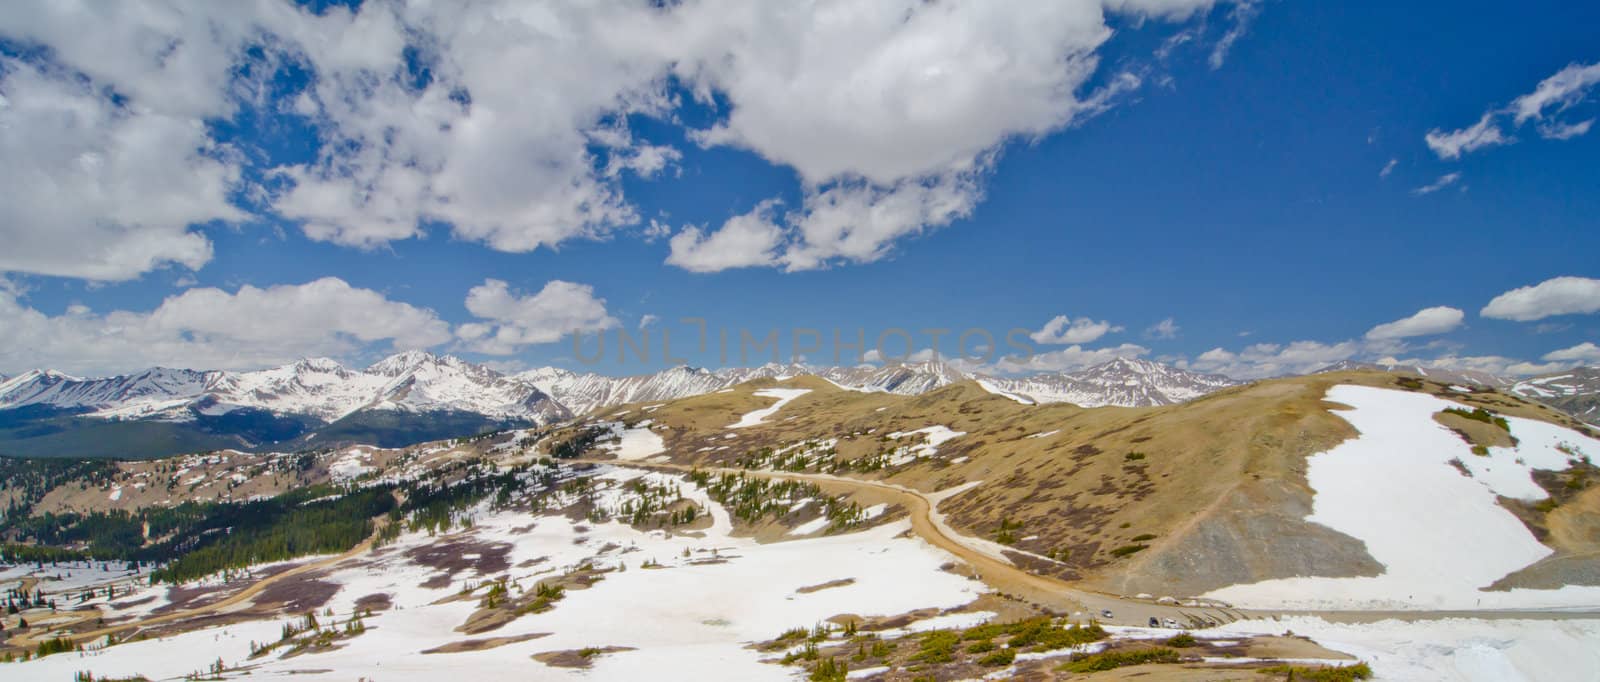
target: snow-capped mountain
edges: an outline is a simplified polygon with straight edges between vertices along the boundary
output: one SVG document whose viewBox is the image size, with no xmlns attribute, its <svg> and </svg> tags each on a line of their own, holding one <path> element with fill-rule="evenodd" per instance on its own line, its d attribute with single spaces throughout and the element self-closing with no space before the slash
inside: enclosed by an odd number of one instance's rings
<svg viewBox="0 0 1600 682">
<path fill-rule="evenodd" d="M 832 367 L 819 370 L 815 373 L 839 385 L 859 390 L 879 391 L 903 395 L 916 395 L 954 383 L 971 379 L 977 376 L 965 372 L 945 362 L 934 360 L 933 361 L 889 364 L 881 366 Z"/>
<path fill-rule="evenodd" d="M 762 378 L 778 378 L 810 373 L 809 369 L 801 365 L 769 364 L 752 368 L 729 368 L 716 371 L 680 365 L 656 373 L 619 377 L 614 377 L 593 373 L 580 373 L 553 367 L 540 368 L 514 375 L 513 379 L 531 384 L 550 395 L 573 414 L 580 415 L 598 408 L 634 402 L 664 401 L 708 393 L 741 383 Z"/>
<path fill-rule="evenodd" d="M 535 386 L 454 357 L 412 351 L 391 356 L 364 370 L 351 370 L 328 358 L 309 358 L 275 368 L 249 372 L 198 371 L 157 368 L 134 374 L 106 378 L 82 379 L 47 370 L 28 372 L 0 385 L 0 410 L 35 405 L 74 410 L 88 410 L 88 416 L 115 419 L 193 420 L 198 415 L 218 416 L 243 408 L 255 408 L 282 415 L 304 415 L 331 422 L 368 408 L 416 412 L 461 411 L 497 418 L 522 418 L 545 424 L 568 417 L 567 411 Z"/>
<path fill-rule="evenodd" d="M 663 401 L 707 393 L 755 379 L 811 374 L 849 389 L 915 395 L 962 381 L 978 379 L 986 388 L 1015 395 L 1036 403 L 1069 402 L 1088 407 L 1107 405 L 1150 406 L 1182 402 L 1241 382 L 1217 375 L 1201 374 L 1143 360 L 1117 360 L 1073 373 L 1045 373 L 1022 378 L 1001 378 L 965 372 L 949 363 L 936 361 L 848 367 L 811 367 L 795 364 L 711 370 L 680 366 L 652 374 L 618 377 L 546 367 L 518 374 L 513 378 L 534 383 L 575 414 L 626 403 Z"/>
<path fill-rule="evenodd" d="M 984 387 L 1023 397 L 1039 403 L 1065 402 L 1087 407 L 1111 405 L 1129 407 L 1169 405 L 1188 401 L 1217 390 L 1243 383 L 1221 375 L 1197 373 L 1146 360 L 1119 358 L 1103 364 L 1074 372 L 1040 374 L 1021 378 L 984 377 Z"/>
<path fill-rule="evenodd" d="M 1541 401 L 1563 410 L 1589 423 L 1600 425 L 1600 367 L 1580 367 L 1572 370 L 1535 377 L 1515 383 L 1508 391 L 1521 396 Z"/>
</svg>

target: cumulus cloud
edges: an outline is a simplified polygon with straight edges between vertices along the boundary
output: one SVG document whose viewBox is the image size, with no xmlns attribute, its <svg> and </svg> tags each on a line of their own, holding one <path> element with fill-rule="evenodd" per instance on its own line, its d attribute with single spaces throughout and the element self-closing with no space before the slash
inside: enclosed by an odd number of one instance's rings
<svg viewBox="0 0 1600 682">
<path fill-rule="evenodd" d="M 619 321 L 607 312 L 604 299 L 596 297 L 592 286 L 559 280 L 551 280 L 539 292 L 529 295 L 513 290 L 506 281 L 490 279 L 468 291 L 465 307 L 481 321 L 462 324 L 456 330 L 456 336 L 468 350 L 493 355 L 510 355 L 529 345 L 555 342 L 567 334 L 606 330 L 618 326 Z"/>
<path fill-rule="evenodd" d="M 391 300 L 376 291 L 349 286 L 344 280 L 329 277 L 298 285 L 244 286 L 232 293 L 217 288 L 192 288 L 164 300 L 159 307 L 147 312 L 113 311 L 101 314 L 81 305 L 70 306 L 63 314 L 52 316 L 28 306 L 9 292 L 0 292 L 0 367 L 12 373 L 37 366 L 84 374 L 111 374 L 157 365 L 206 369 L 246 369 L 287 362 L 309 355 L 345 356 L 386 340 L 391 349 L 428 348 L 450 340 L 449 326 L 430 310 Z"/>
<path fill-rule="evenodd" d="M 804 202 L 772 225 L 783 230 L 785 250 L 687 259 L 708 272 L 721 262 L 802 270 L 882 259 L 898 241 L 972 214 L 992 161 L 1007 142 L 1047 136 L 1105 110 L 1141 83 L 1132 72 L 1104 72 L 1099 51 L 1112 34 L 1105 14 L 1178 23 L 1231 3 L 1233 27 L 1217 45 L 1216 60 L 1242 32 L 1258 3 L 1211 0 L 1122 0 L 1014 5 L 974 2 L 819 2 L 797 6 L 724 0 L 570 3 L 499 0 L 461 6 L 422 2 L 374 2 L 314 9 L 286 2 L 167 4 L 20 4 L 0 9 L 0 38 L 43 49 L 0 70 L 6 157 L 21 160 L 0 174 L 0 233 L 10 244 L 0 270 L 124 280 L 169 264 L 197 268 L 210 258 L 210 243 L 194 225 L 247 218 L 245 205 L 294 221 L 308 238 L 365 249 L 439 232 L 511 253 L 553 247 L 569 240 L 606 237 L 641 220 L 623 190 L 623 176 L 658 177 L 682 160 L 681 150 L 634 136 L 629 122 L 642 115 L 675 124 L 686 99 L 709 103 L 719 115 L 687 132 L 693 144 L 742 148 L 797 173 Z M 245 110 L 262 120 L 315 129 L 318 145 L 308 157 L 280 160 L 260 149 L 227 149 L 209 137 L 210 122 L 239 123 Z"/>
<path fill-rule="evenodd" d="M 1421 310 L 1409 317 L 1375 326 L 1364 335 L 1367 340 L 1389 340 L 1446 333 L 1459 327 L 1464 319 L 1464 312 L 1458 309 L 1439 305 Z"/>
<path fill-rule="evenodd" d="M 1308 373 L 1340 361 L 1350 359 L 1363 350 L 1360 343 L 1353 341 L 1331 343 L 1303 340 L 1285 344 L 1262 343 L 1251 345 L 1238 352 L 1231 351 L 1218 347 L 1200 354 L 1194 361 L 1185 364 L 1185 368 L 1197 371 L 1222 374 L 1239 379 L 1257 379 L 1283 375 Z"/>
<path fill-rule="evenodd" d="M 1460 179 L 1462 174 L 1459 172 L 1453 172 L 1441 176 L 1434 182 L 1425 186 L 1418 187 L 1412 190 L 1412 194 L 1419 196 L 1427 195 L 1456 184 Z"/>
<path fill-rule="evenodd" d="M 1550 279 L 1536 285 L 1522 287 L 1508 291 L 1492 299 L 1480 312 L 1482 317 L 1519 321 L 1533 321 L 1556 315 L 1573 314 L 1587 314 L 1600 311 L 1600 280 L 1573 276 L 1564 276 Z"/>
<path fill-rule="evenodd" d="M 1174 319 L 1169 317 L 1146 329 L 1144 333 L 1147 338 L 1158 339 L 1173 339 L 1177 337 L 1180 327 L 1176 324 Z"/>
<path fill-rule="evenodd" d="M 1053 318 L 1040 329 L 1030 334 L 1029 338 L 1037 343 L 1054 345 L 1059 344 L 1078 344 L 1096 341 L 1107 333 L 1120 332 L 1123 328 L 1104 321 L 1095 321 L 1087 317 L 1074 320 L 1063 314 Z"/>
<path fill-rule="evenodd" d="M 1585 65 L 1574 63 L 1541 81 L 1532 92 L 1518 97 L 1507 106 L 1488 110 L 1472 126 L 1447 132 L 1436 128 L 1425 134 L 1425 141 L 1440 159 L 1453 160 L 1478 149 L 1515 142 L 1501 127 L 1508 122 L 1515 128 L 1533 121 L 1540 135 L 1548 139 L 1565 140 L 1588 133 L 1594 118 L 1577 121 L 1564 120 L 1562 116 L 1585 100 L 1589 93 L 1600 81 L 1600 63 Z"/>
<path fill-rule="evenodd" d="M 1559 362 L 1600 363 L 1600 347 L 1592 342 L 1584 342 L 1577 345 L 1548 353 L 1541 358 L 1546 361 Z"/>
<path fill-rule="evenodd" d="M 706 101 L 719 94 L 730 107 L 727 117 L 690 135 L 700 145 L 739 147 L 796 170 L 803 182 L 803 205 L 778 220 L 766 220 L 760 241 L 729 243 L 737 250 L 725 258 L 679 259 L 708 271 L 720 261 L 731 267 L 772 264 L 792 271 L 883 259 L 897 241 L 969 216 L 982 196 L 982 180 L 996 153 L 1008 140 L 1037 138 L 1101 112 L 1140 81 L 1130 73 L 1117 74 L 1098 87 L 1088 87 L 1099 65 L 1098 49 L 1111 36 L 1100 6 L 1092 3 L 1039 3 L 1024 10 L 987 3 L 927 3 L 903 0 L 883 3 L 819 3 L 802 8 L 760 3 L 724 2 L 686 3 L 676 18 L 691 27 L 684 49 L 696 57 L 676 61 L 675 73 Z M 1110 3 L 1111 11 L 1179 21 L 1213 5 L 1209 0 Z M 780 229 L 788 246 L 774 258 L 762 249 Z"/>
<path fill-rule="evenodd" d="M 49 69 L 0 56 L 0 158 L 0 238 L 0 270 L 118 282 L 164 266 L 201 267 L 212 258 L 211 241 L 190 226 L 215 220 L 240 220 L 245 214 L 231 205 L 227 196 L 239 179 L 239 168 L 224 148 L 210 141 L 200 120 L 176 107 L 149 108 L 116 101 L 100 84 L 63 69 Z"/>
<path fill-rule="evenodd" d="M 1526 376 L 1551 372 L 1571 368 L 1571 363 L 1550 362 L 1546 363 L 1534 363 L 1519 359 L 1495 355 L 1470 356 L 1447 355 L 1430 359 L 1419 359 L 1397 360 L 1398 364 L 1414 365 L 1445 370 L 1480 372 L 1500 376 Z"/>
<path fill-rule="evenodd" d="M 708 273 L 730 269 L 774 264 L 778 258 L 777 251 L 785 239 L 784 229 L 773 223 L 776 201 L 765 201 L 750 212 L 731 218 L 718 229 L 709 233 L 698 227 L 686 227 L 669 240 L 670 252 L 665 262 L 692 272 Z"/>
</svg>

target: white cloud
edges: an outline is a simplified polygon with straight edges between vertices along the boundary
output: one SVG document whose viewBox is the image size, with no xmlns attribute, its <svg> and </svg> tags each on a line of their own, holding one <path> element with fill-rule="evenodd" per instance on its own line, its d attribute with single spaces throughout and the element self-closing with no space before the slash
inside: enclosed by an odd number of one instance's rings
<svg viewBox="0 0 1600 682">
<path fill-rule="evenodd" d="M 1540 82 L 1533 92 L 1519 97 L 1513 101 L 1509 109 L 1513 114 L 1515 123 L 1520 126 L 1528 120 L 1545 121 L 1547 116 L 1561 113 L 1582 101 L 1590 89 L 1600 83 L 1600 63 L 1585 65 L 1573 63 Z"/>
<path fill-rule="evenodd" d="M 905 181 L 886 189 L 856 183 L 840 184 L 807 196 L 802 210 L 787 216 L 795 239 L 781 259 L 789 271 L 817 269 L 838 261 L 861 263 L 873 262 L 885 256 L 895 240 L 969 216 L 982 196 L 974 173 L 956 173 L 921 181 Z"/>
<path fill-rule="evenodd" d="M 1577 345 L 1548 353 L 1542 357 L 1543 360 L 1557 362 L 1600 363 L 1600 347 L 1592 342 L 1584 342 Z"/>
<path fill-rule="evenodd" d="M 1389 340 L 1446 333 L 1460 327 L 1465 314 L 1461 310 L 1444 306 L 1438 306 L 1421 310 L 1409 317 L 1375 326 L 1364 335 L 1367 340 Z"/>
<path fill-rule="evenodd" d="M 1177 337 L 1180 327 L 1176 324 L 1174 319 L 1169 317 L 1146 329 L 1144 333 L 1147 338 L 1160 339 L 1173 339 Z"/>
<path fill-rule="evenodd" d="M 815 269 L 836 262 L 870 262 L 886 256 L 895 241 L 969 215 L 981 197 L 981 179 L 994 155 L 1007 140 L 1036 138 L 1071 125 L 1107 108 L 1118 95 L 1138 86 L 1137 76 L 1116 74 L 1104 86 L 1084 92 L 1099 65 L 1098 48 L 1112 35 L 1096 3 L 1036 3 L 1023 8 L 986 3 L 928 3 L 912 0 L 867 3 L 823 2 L 804 6 L 728 1 L 686 3 L 674 17 L 685 26 L 684 52 L 695 56 L 677 61 L 676 73 L 704 99 L 718 92 L 729 105 L 727 118 L 691 134 L 702 145 L 739 147 L 796 170 L 804 185 L 804 203 L 781 222 L 792 242 L 780 259 L 758 259 L 751 253 L 729 259 L 730 267 L 768 263 L 792 270 Z M 1177 20 L 1213 5 L 1209 0 L 1108 3 L 1113 11 Z"/>
<path fill-rule="evenodd" d="M 1035 372 L 1050 371 L 1061 372 L 1078 370 L 1104 363 L 1117 358 L 1133 358 L 1147 355 L 1151 349 L 1131 343 L 1126 343 L 1113 347 L 1086 349 L 1079 345 L 1074 345 L 1058 350 L 1035 354 L 1021 362 L 1012 359 L 1008 356 L 996 362 L 993 368 L 1004 373 Z"/>
<path fill-rule="evenodd" d="M 1586 134 L 1596 120 L 1592 118 L 1569 124 L 1554 122 L 1541 126 L 1541 135 L 1547 139 L 1560 140 L 1566 140 Z"/>
<path fill-rule="evenodd" d="M 1073 320 L 1063 314 L 1053 318 L 1040 329 L 1030 334 L 1029 338 L 1039 344 L 1077 344 L 1093 342 L 1108 333 L 1122 331 L 1122 327 L 1113 325 L 1106 321 L 1095 321 L 1089 318 L 1080 318 Z"/>
<path fill-rule="evenodd" d="M 1424 138 L 1427 145 L 1441 159 L 1454 160 L 1466 153 L 1490 146 L 1495 146 L 1509 143 L 1512 140 L 1503 134 L 1495 118 L 1495 114 L 1491 112 L 1483 115 L 1477 123 L 1466 128 L 1447 132 L 1437 129 L 1430 130 Z"/>
<path fill-rule="evenodd" d="M 1550 279 L 1533 286 L 1527 286 L 1508 291 L 1492 299 L 1480 312 L 1482 317 L 1519 321 L 1532 321 L 1563 314 L 1586 314 L 1600 311 L 1600 280 L 1573 276 L 1564 276 Z"/>
<path fill-rule="evenodd" d="M 1461 179 L 1461 172 L 1453 172 L 1443 175 L 1434 182 L 1428 185 L 1416 188 L 1412 190 L 1412 194 L 1419 196 L 1427 195 L 1455 184 Z"/>
<path fill-rule="evenodd" d="M 210 258 L 210 244 L 193 224 L 247 218 L 229 197 L 249 195 L 314 239 L 366 249 L 439 231 L 502 251 L 523 252 L 584 238 L 605 238 L 640 218 L 623 192 L 622 176 L 659 177 L 680 161 L 681 151 L 634 137 L 627 122 L 637 114 L 678 124 L 679 84 L 720 116 L 688 134 L 697 144 L 743 148 L 798 174 L 804 202 L 781 222 L 788 249 L 732 261 L 800 270 L 882 259 L 895 242 L 972 214 L 991 162 L 1007 142 L 1047 136 L 1103 111 L 1141 83 L 1131 71 L 1104 73 L 1099 49 L 1111 36 L 1106 11 L 1141 20 L 1184 21 L 1211 11 L 1217 0 L 1119 0 L 1012 4 L 902 0 L 862 3 L 828 0 L 799 5 L 717 0 L 569 3 L 501 0 L 477 3 L 373 2 L 315 12 L 292 3 L 60 3 L 0 7 L 0 37 L 40 49 L 58 73 L 23 64 L 5 67 L 5 155 L 14 162 L 0 179 L 0 227 L 9 247 L 0 269 L 102 279 L 127 279 L 171 263 L 196 269 Z M 244 110 L 315 127 L 320 145 L 311 159 L 273 167 L 257 149 L 227 150 L 210 138 L 204 121 L 232 122 Z M 1256 9 L 1256 2 L 1237 2 L 1216 55 L 1220 58 Z M 309 74 L 305 91 L 283 95 L 274 74 L 288 64 Z M 265 186 L 239 187 L 241 177 L 267 176 Z M 698 258 L 709 270 L 727 257 Z"/>
<path fill-rule="evenodd" d="M 1236 42 L 1244 36 L 1253 20 L 1260 11 L 1259 2 L 1252 0 L 1242 0 L 1235 4 L 1229 13 L 1230 26 L 1214 46 L 1208 60 L 1210 68 L 1214 70 L 1219 69 L 1224 63 L 1228 53 Z"/>
<path fill-rule="evenodd" d="M 325 278 L 299 285 L 245 286 L 233 293 L 213 288 L 192 288 L 166 299 L 150 312 L 113 311 L 101 315 L 81 305 L 70 306 L 65 313 L 54 317 L 29 307 L 9 293 L 0 293 L 0 367 L 12 372 L 43 366 L 81 374 L 109 374 L 158 365 L 206 369 L 243 369 L 287 362 L 309 355 L 347 355 L 386 340 L 393 349 L 427 348 L 450 340 L 449 327 L 431 311 L 388 299 L 376 291 L 353 287 L 338 278 Z"/>
<path fill-rule="evenodd" d="M 1570 123 L 1560 120 L 1559 116 L 1579 104 L 1600 81 L 1600 63 L 1585 65 L 1574 63 L 1541 81 L 1532 92 L 1518 97 L 1508 106 L 1487 111 L 1475 124 L 1467 128 L 1446 132 L 1436 128 L 1424 135 L 1428 146 L 1442 159 L 1456 159 L 1466 153 L 1490 146 L 1509 144 L 1516 141 L 1502 132 L 1501 121 L 1509 116 L 1511 125 L 1520 127 L 1530 121 L 1536 122 L 1539 133 L 1547 139 L 1565 140 L 1587 133 L 1593 122 L 1593 118 Z"/>
<path fill-rule="evenodd" d="M 706 233 L 699 227 L 686 227 L 669 240 L 670 250 L 666 263 L 694 272 L 706 273 L 735 268 L 769 265 L 777 262 L 777 251 L 785 239 L 784 230 L 771 221 L 777 202 L 769 200 L 761 203 L 751 212 L 730 218 L 722 227 L 712 233 Z"/>
<path fill-rule="evenodd" d="M 489 279 L 468 291 L 465 303 L 468 310 L 483 321 L 460 325 L 455 333 L 468 350 L 493 355 L 509 355 L 528 345 L 555 342 L 568 333 L 599 331 L 616 327 L 619 321 L 607 312 L 604 299 L 596 298 L 592 286 L 559 280 L 551 280 L 537 294 L 525 295 L 513 290 L 505 281 Z"/>
<path fill-rule="evenodd" d="M 1380 171 L 1380 177 L 1388 177 L 1398 165 L 1398 159 L 1391 158 L 1383 167 Z"/>
<path fill-rule="evenodd" d="M 1402 360 L 1398 363 L 1454 371 L 1469 371 L 1482 372 L 1499 376 L 1525 376 L 1562 370 L 1571 367 L 1570 363 L 1533 363 L 1518 359 L 1495 355 L 1475 356 L 1448 355 L 1427 360 L 1419 359 Z"/>
<path fill-rule="evenodd" d="M 1192 362 L 1183 365 L 1186 369 L 1221 374 L 1240 379 L 1257 379 L 1288 374 L 1304 374 L 1355 356 L 1362 350 L 1361 343 L 1347 341 L 1331 344 L 1307 340 L 1301 340 L 1284 345 L 1268 343 L 1255 344 L 1235 353 L 1219 347 L 1202 353 Z"/>
<path fill-rule="evenodd" d="M 127 280 L 162 266 L 202 267 L 212 256 L 211 242 L 189 226 L 214 220 L 239 220 L 244 214 L 229 204 L 228 193 L 238 181 L 239 169 L 224 150 L 211 143 L 200 120 L 165 110 L 116 104 L 98 84 L 78 79 L 70 71 L 49 70 L 0 56 L 0 158 L 0 230 L 0 270 L 111 281 Z"/>
<path fill-rule="evenodd" d="M 652 314 L 646 314 L 640 317 L 638 324 L 638 328 L 643 329 L 647 328 L 659 322 L 660 318 L 656 315 Z"/>
</svg>

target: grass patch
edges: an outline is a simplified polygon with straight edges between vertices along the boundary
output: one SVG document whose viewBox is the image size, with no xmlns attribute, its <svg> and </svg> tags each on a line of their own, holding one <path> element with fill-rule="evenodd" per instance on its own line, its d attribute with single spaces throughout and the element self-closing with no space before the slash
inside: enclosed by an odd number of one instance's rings
<svg viewBox="0 0 1600 682">
<path fill-rule="evenodd" d="M 1122 558 L 1136 553 L 1148 548 L 1148 545 L 1142 544 L 1133 544 L 1116 548 L 1109 552 L 1113 557 Z"/>
<path fill-rule="evenodd" d="M 978 659 L 978 664 L 993 667 L 1007 666 L 1013 663 L 1016 656 L 1016 650 L 1008 647 L 996 650 Z"/>
<path fill-rule="evenodd" d="M 1309 666 L 1281 665 L 1259 669 L 1259 673 L 1279 676 L 1301 682 L 1349 682 L 1370 679 L 1373 674 L 1369 666 L 1364 662 L 1346 666 L 1313 667 Z"/>
<path fill-rule="evenodd" d="M 1442 411 L 1446 413 L 1456 415 L 1466 419 L 1494 425 L 1508 432 L 1510 431 L 1509 424 L 1505 418 L 1496 415 L 1481 407 L 1470 410 L 1463 408 L 1448 408 Z"/>
<path fill-rule="evenodd" d="M 1166 646 L 1177 648 L 1188 648 L 1197 646 L 1198 642 L 1195 637 L 1188 633 L 1181 633 L 1165 641 Z"/>
<path fill-rule="evenodd" d="M 1154 663 L 1176 663 L 1180 661 L 1180 655 L 1176 650 L 1162 647 L 1129 651 L 1113 651 L 1091 654 L 1074 654 L 1070 661 L 1060 666 L 1058 670 L 1081 673 L 1087 673 L 1111 670 L 1122 667 Z"/>
</svg>

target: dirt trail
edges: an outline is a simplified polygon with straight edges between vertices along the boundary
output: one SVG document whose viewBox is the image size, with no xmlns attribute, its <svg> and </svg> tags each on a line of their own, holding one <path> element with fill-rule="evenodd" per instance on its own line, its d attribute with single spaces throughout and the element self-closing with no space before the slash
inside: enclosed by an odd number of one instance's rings
<svg viewBox="0 0 1600 682">
<path fill-rule="evenodd" d="M 1237 611 L 1212 608 L 1172 606 L 1086 591 L 1058 579 L 1030 573 L 974 547 L 934 517 L 935 504 L 922 492 L 894 484 L 829 475 L 706 467 L 698 467 L 701 472 L 740 474 L 766 478 L 792 479 L 888 494 L 908 511 L 913 532 L 930 543 L 958 557 L 970 567 L 973 575 L 998 591 L 1064 614 L 1079 614 L 1112 624 L 1147 625 L 1150 618 L 1171 619 L 1186 626 L 1197 620 L 1211 620 L 1221 623 L 1237 620 Z M 680 464 L 603 460 L 574 460 L 573 463 L 670 470 L 686 472 L 698 468 Z"/>
<path fill-rule="evenodd" d="M 40 639 L 48 639 L 58 636 L 79 644 L 99 637 L 131 629 L 191 618 L 220 611 L 252 599 L 268 588 L 282 581 L 314 571 L 330 567 L 340 562 L 362 555 L 373 547 L 387 522 L 387 517 L 379 516 L 374 521 L 374 532 L 355 547 L 341 554 L 299 566 L 256 582 L 236 594 L 211 604 L 84 632 L 60 633 L 61 629 L 102 616 L 98 610 L 81 612 L 82 617 L 59 624 L 52 623 L 49 630 L 42 632 L 31 632 L 11 638 L 7 644 L 32 649 Z"/>
<path fill-rule="evenodd" d="M 1247 619 L 1271 619 L 1294 615 L 1316 616 L 1332 622 L 1370 622 L 1388 619 L 1415 621 L 1449 618 L 1500 619 L 1592 619 L 1600 617 L 1600 611 L 1589 609 L 1486 611 L 1360 611 L 1250 610 L 1227 607 L 1191 607 L 1160 604 L 1149 601 L 1085 590 L 1062 580 L 1030 573 L 973 547 L 963 536 L 941 523 L 934 514 L 935 506 L 926 493 L 895 484 L 822 474 L 752 470 L 718 467 L 698 467 L 672 463 L 579 459 L 572 463 L 669 470 L 683 472 L 698 470 L 716 474 L 742 474 L 767 478 L 796 479 L 894 495 L 908 511 L 913 531 L 932 544 L 960 558 L 972 568 L 974 575 L 996 590 L 1063 613 L 1083 612 L 1109 624 L 1145 626 L 1152 617 L 1162 621 L 1170 618 L 1187 627 L 1195 621 L 1223 623 Z"/>
</svg>

